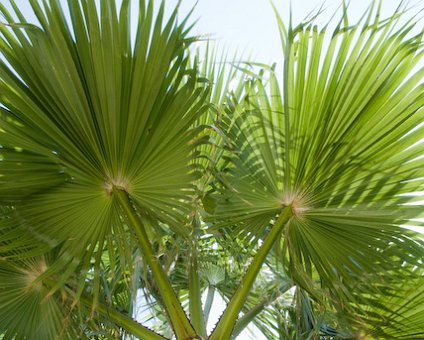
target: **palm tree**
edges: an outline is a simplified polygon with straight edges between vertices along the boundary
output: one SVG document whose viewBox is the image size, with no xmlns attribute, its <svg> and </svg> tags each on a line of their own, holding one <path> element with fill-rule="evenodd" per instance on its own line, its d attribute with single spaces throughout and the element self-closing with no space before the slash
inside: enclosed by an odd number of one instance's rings
<svg viewBox="0 0 424 340">
<path fill-rule="evenodd" d="M 401 24 L 405 8 L 401 5 L 391 17 L 381 20 L 379 8 L 371 7 L 359 22 L 350 26 L 346 7 L 335 29 L 316 27 L 313 18 L 297 26 L 285 26 L 277 14 L 284 55 L 282 83 L 272 66 L 259 69 L 254 63 L 218 62 L 217 52 L 193 53 L 188 17 L 177 21 L 177 9 L 165 20 L 164 2 L 154 11 L 154 0 L 138 2 L 137 32 L 132 42 L 130 1 L 102 0 L 98 6 L 94 0 L 67 1 L 66 11 L 59 0 L 28 1 L 38 21 L 29 24 L 14 0 L 0 7 L 5 22 L 0 27 L 0 104 L 0 332 L 4 339 L 120 338 L 125 334 L 144 339 L 231 339 L 253 322 L 267 338 L 371 337 L 418 338 L 423 336 L 423 241 L 419 235 L 402 227 L 423 214 L 413 194 L 423 187 L 421 124 L 424 112 L 423 69 L 415 70 L 423 55 L 422 34 L 413 35 L 414 19 Z M 133 320 L 134 302 L 141 289 L 157 322 L 154 331 Z M 212 333 L 207 334 L 207 319 L 218 293 L 228 304 Z M 201 295 L 208 294 L 204 305 Z"/>
</svg>

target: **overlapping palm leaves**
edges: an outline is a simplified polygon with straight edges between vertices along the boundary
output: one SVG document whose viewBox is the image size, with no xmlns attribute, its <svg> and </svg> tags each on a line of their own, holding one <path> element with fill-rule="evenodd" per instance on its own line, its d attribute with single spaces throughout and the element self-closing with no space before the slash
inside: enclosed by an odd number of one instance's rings
<svg viewBox="0 0 424 340">
<path fill-rule="evenodd" d="M 13 206 L 14 212 L 11 217 L 2 220 L 2 229 L 7 231 L 7 246 L 14 247 L 13 241 L 21 242 L 16 236 L 23 225 L 35 240 L 49 248 L 60 246 L 59 262 L 49 268 L 49 272 L 60 271 L 61 275 L 54 289 L 59 289 L 68 277 L 77 270 L 83 274 L 93 270 L 98 273 L 104 248 L 109 246 L 112 259 L 115 251 L 122 255 L 125 247 L 115 247 L 109 239 L 118 238 L 129 232 L 121 217 L 115 192 L 120 191 L 131 197 L 131 204 L 138 205 L 137 214 L 152 221 L 151 234 L 160 220 L 179 234 L 187 233 L 182 222 L 187 218 L 189 195 L 193 194 L 192 177 L 189 167 L 190 153 L 189 144 L 192 134 L 189 128 L 204 108 L 205 86 L 200 86 L 195 71 L 191 69 L 186 51 L 191 42 L 185 20 L 177 25 L 175 9 L 168 20 L 164 22 L 164 2 L 154 15 L 153 1 L 139 1 L 135 42 L 131 42 L 130 1 L 123 1 L 118 12 L 115 1 L 102 1 L 98 8 L 94 1 L 68 1 L 66 10 L 57 0 L 41 3 L 30 0 L 29 4 L 39 22 L 35 25 L 28 23 L 15 2 L 11 1 L 11 11 L 1 4 L 4 23 L 0 26 L 2 59 L 0 63 L 1 111 L 0 121 L 1 133 L 0 191 L 1 203 Z M 25 245 L 21 245 L 21 257 L 34 255 L 25 251 Z M 99 275 L 95 275 L 95 286 L 99 287 Z"/>
<path fill-rule="evenodd" d="M 54 238 L 69 239 L 78 233 L 87 235 L 86 241 L 99 238 L 89 232 L 100 232 L 110 225 L 101 221 L 111 219 L 112 201 L 108 197 L 113 186 L 125 188 L 143 209 L 144 213 L 154 215 L 178 228 L 178 223 L 191 178 L 187 169 L 187 143 L 190 137 L 187 129 L 197 115 L 200 105 L 199 96 L 203 89 L 193 90 L 196 79 L 189 76 L 184 48 L 189 41 L 185 38 L 184 25 L 175 26 L 175 12 L 168 23 L 162 24 L 163 6 L 155 23 L 152 23 L 153 3 L 141 4 L 140 23 L 133 51 L 130 42 L 129 1 L 124 1 L 121 8 L 121 17 L 117 19 L 114 1 L 102 2 L 99 14 L 93 2 L 84 3 L 68 2 L 73 25 L 69 27 L 58 2 L 53 0 L 43 12 L 33 0 L 32 4 L 42 28 L 22 27 L 18 24 L 2 25 L 2 50 L 9 64 L 2 62 L 2 101 L 4 106 L 2 114 L 2 199 L 18 204 L 34 192 L 40 196 L 25 208 L 33 215 L 40 211 L 40 219 L 52 221 L 43 226 L 47 231 L 55 227 L 55 219 L 65 216 L 76 228 L 59 231 L 54 229 Z M 95 221 L 71 221 L 85 213 L 93 216 Z M 21 183 L 26 191 L 11 190 L 8 186 L 16 182 Z M 65 213 L 67 202 L 69 206 L 83 210 L 78 214 L 71 210 Z M 2 9 L 10 23 L 14 20 Z M 48 206 L 50 211 L 39 207 Z"/>
<path fill-rule="evenodd" d="M 379 323 L 375 323 L 366 333 L 373 337 L 404 339 L 412 339 L 422 337 L 422 331 L 424 327 L 424 321 L 422 316 L 424 311 L 424 303 L 423 284 L 424 280 L 422 276 L 417 279 L 406 282 L 402 282 L 402 285 L 398 285 L 392 296 L 386 296 L 381 298 L 380 302 L 389 308 L 384 314 L 384 318 Z"/>
<path fill-rule="evenodd" d="M 299 285 L 313 294 L 317 282 L 338 308 L 348 314 L 353 302 L 361 304 L 372 303 L 364 294 L 388 292 L 391 280 L 400 280 L 415 265 L 422 266 L 423 244 L 418 236 L 401 227 L 411 219 L 422 216 L 422 207 L 406 204 L 415 200 L 406 194 L 422 190 L 423 167 L 421 158 L 424 145 L 419 143 L 423 128 L 415 128 L 424 118 L 423 69 L 412 70 L 423 57 L 422 33 L 413 34 L 414 20 L 399 25 L 400 9 L 390 18 L 381 20 L 379 10 L 369 9 L 359 24 L 349 25 L 346 11 L 335 31 L 320 30 L 311 22 L 286 28 L 280 19 L 284 53 L 283 84 L 279 84 L 276 73 L 260 74 L 247 87 L 245 100 L 237 103 L 224 120 L 233 151 L 231 165 L 222 170 L 227 173 L 214 215 L 215 223 L 214 230 L 227 226 L 251 239 L 263 236 L 268 225 L 289 206 L 293 214 L 284 229 L 282 257 L 288 272 Z M 354 308 L 356 320 L 360 319 L 359 309 Z M 222 335 L 224 328 L 216 332 Z"/>
<path fill-rule="evenodd" d="M 0 332 L 3 333 L 3 339 L 26 339 L 30 338 L 41 339 L 52 339 L 62 334 L 64 338 L 68 338 L 77 337 L 78 332 L 78 328 L 69 326 L 75 326 L 70 309 L 65 307 L 67 296 L 52 296 L 45 298 L 48 289 L 39 282 L 33 282 L 46 268 L 46 258 L 40 257 L 35 259 L 22 261 L 11 262 L 4 260 L 0 260 L 0 276 L 1 282 L 0 299 L 0 303 L 2 307 L 0 311 Z"/>
<path fill-rule="evenodd" d="M 164 251 L 163 258 L 172 257 L 171 261 L 166 268 L 172 267 L 171 280 L 174 286 L 179 293 L 179 298 L 189 315 L 194 327 L 201 336 L 206 336 L 206 324 L 210 309 L 206 306 L 202 307 L 202 294 L 210 285 L 205 277 L 210 274 L 209 265 L 211 261 L 218 266 L 226 266 L 225 261 L 218 250 L 214 250 L 212 245 L 219 241 L 211 235 L 205 235 L 205 226 L 202 220 L 205 208 L 203 203 L 207 200 L 207 193 L 214 190 L 216 170 L 219 164 L 228 162 L 222 156 L 225 152 L 223 140 L 226 138 L 219 127 L 221 114 L 230 93 L 233 98 L 239 99 L 242 95 L 245 76 L 237 66 L 239 61 L 227 62 L 224 57 L 225 55 L 211 43 L 207 43 L 204 51 L 196 50 L 194 56 L 194 65 L 199 65 L 199 72 L 202 77 L 209 79 L 211 85 L 206 100 L 208 104 L 208 110 L 196 120 L 193 126 L 197 133 L 190 143 L 195 149 L 192 166 L 199 175 L 194 183 L 196 190 L 192 198 L 191 210 L 187 217 L 186 224 L 191 233 L 185 237 L 173 237 L 170 243 L 170 249 Z M 163 320 L 163 315 L 156 305 L 158 300 L 154 293 L 151 313 Z M 151 292 L 146 290 L 144 295 L 149 296 Z"/>
<path fill-rule="evenodd" d="M 131 40 L 130 1 L 124 0 L 116 12 L 116 1 L 69 1 L 65 10 L 59 0 L 28 0 L 39 23 L 29 24 L 13 0 L 9 9 L 0 4 L 4 22 L 0 27 L 0 156 L 0 277 L 0 332 L 11 338 L 75 338 L 73 316 L 94 309 L 134 335 L 161 338 L 116 310 L 129 302 L 119 289 L 138 278 L 132 267 L 135 246 L 130 238 L 135 229 L 140 242 L 139 250 L 145 260 L 145 278 L 153 279 L 151 287 L 178 339 L 205 336 L 203 312 L 210 310 L 210 304 L 202 308 L 201 293 L 207 285 L 214 289 L 212 268 L 224 265 L 219 253 L 231 253 L 232 262 L 239 259 L 231 245 L 247 245 L 246 253 L 255 256 L 234 296 L 235 280 L 219 287 L 230 303 L 210 339 L 228 339 L 254 319 L 266 336 L 318 334 L 328 313 L 334 316 L 341 328 L 376 336 L 422 336 L 422 308 L 421 289 L 403 302 L 403 297 L 422 284 L 423 241 L 401 226 L 422 213 L 409 193 L 422 190 L 424 144 L 419 143 L 423 129 L 416 126 L 424 119 L 423 69 L 413 70 L 423 56 L 422 35 L 413 33 L 414 21 L 401 25 L 402 9 L 383 21 L 371 8 L 359 24 L 349 25 L 346 10 L 336 30 L 318 29 L 311 20 L 296 27 L 279 25 L 283 39 L 284 62 L 282 83 L 272 68 L 255 74 L 236 64 L 228 70 L 208 57 L 199 71 L 186 51 L 191 42 L 185 20 L 177 25 L 175 10 L 165 23 L 163 3 L 155 15 L 152 2 L 140 1 L 135 42 Z M 297 314 L 282 316 L 278 299 L 264 301 L 255 289 L 246 297 L 269 252 L 272 256 L 273 279 L 263 281 L 285 291 L 295 284 Z M 165 267 L 171 271 L 183 302 L 189 298 L 190 324 L 164 274 L 150 241 L 166 234 L 187 254 L 175 256 Z M 285 330 L 278 328 L 301 315 L 311 318 Z M 208 93 L 199 72 L 211 80 L 213 91 Z M 206 219 L 209 241 L 199 236 L 206 230 L 200 219 Z M 208 250 L 218 261 L 204 260 Z M 48 327 L 39 329 L 38 324 L 48 319 Z M 213 247 L 227 243 L 225 251 Z M 25 310 L 20 319 L 12 317 Z M 405 279 L 411 284 L 400 288 Z M 328 304 L 328 310 L 315 310 Z"/>
</svg>

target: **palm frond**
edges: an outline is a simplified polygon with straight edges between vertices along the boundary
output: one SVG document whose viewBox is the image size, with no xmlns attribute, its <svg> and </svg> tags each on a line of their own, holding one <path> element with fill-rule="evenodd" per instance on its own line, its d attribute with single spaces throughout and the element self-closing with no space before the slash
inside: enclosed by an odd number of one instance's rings
<svg viewBox="0 0 424 340">
<path fill-rule="evenodd" d="M 70 307 L 70 301 L 66 295 L 54 294 L 56 295 L 45 297 L 50 289 L 43 282 L 37 279 L 46 270 L 49 263 L 45 257 L 39 257 L 18 261 L 7 261 L 0 258 L 0 334 L 3 334 L 3 339 L 54 339 L 59 337 L 65 339 L 72 339 L 78 336 L 79 332 L 78 327 L 74 322 Z"/>
<path fill-rule="evenodd" d="M 387 308 L 387 312 L 377 308 L 377 313 L 381 313 L 383 316 L 379 321 L 371 325 L 370 329 L 363 331 L 373 337 L 387 338 L 406 339 L 420 338 L 424 336 L 424 301 L 423 286 L 424 280 L 422 275 L 417 278 L 408 281 L 398 285 L 391 296 L 382 296 L 379 302 Z"/>
<path fill-rule="evenodd" d="M 13 205 L 17 211 L 14 223 L 29 225 L 37 236 L 53 246 L 63 242 L 64 261 L 77 261 L 88 264 L 92 256 L 97 256 L 96 265 L 98 269 L 99 255 L 94 255 L 97 248 L 103 248 L 110 235 L 125 232 L 111 191 L 114 186 L 126 190 L 145 218 L 155 218 L 182 234 L 187 233 L 183 222 L 188 212 L 193 178 L 189 165 L 191 154 L 189 143 L 193 135 L 189 128 L 204 110 L 205 86 L 197 79 L 196 70 L 191 67 L 186 49 L 193 40 L 186 27 L 187 19 L 178 24 L 175 9 L 165 21 L 163 1 L 155 13 L 152 1 L 140 1 L 138 8 L 138 23 L 135 42 L 131 44 L 130 19 L 130 1 L 123 1 L 118 11 L 114 0 L 104 1 L 98 6 L 92 1 L 67 1 L 68 19 L 60 1 L 52 0 L 42 3 L 30 0 L 29 5 L 39 22 L 28 23 L 18 7 L 12 0 L 12 13 L 3 5 L 0 10 L 7 23 L 0 25 L 0 47 L 3 58 L 0 62 L 0 86 L 1 90 L 0 139 L 0 189 L 1 203 Z"/>
<path fill-rule="evenodd" d="M 360 294 L 351 294 L 356 290 L 372 294 L 384 289 L 395 277 L 401 279 L 415 265 L 421 266 L 420 260 L 423 255 L 423 243 L 419 236 L 403 228 L 409 220 L 422 216 L 422 207 L 410 204 L 417 200 L 408 193 L 420 191 L 424 184 L 420 157 L 424 152 L 424 144 L 419 143 L 423 129 L 417 126 L 423 119 L 424 99 L 422 95 L 424 68 L 414 69 L 423 56 L 422 34 L 411 33 L 415 23 L 412 19 L 404 24 L 397 23 L 404 13 L 400 9 L 387 19 L 380 19 L 380 13 L 371 8 L 361 21 L 355 25 L 345 26 L 346 12 L 336 29 L 329 34 L 326 27 L 320 31 L 311 21 L 285 30 L 284 74 L 281 89 L 276 75 L 261 73 L 247 85 L 244 99 L 237 102 L 227 113 L 223 129 L 231 141 L 230 164 L 221 170 L 225 173 L 211 231 L 227 226 L 234 232 L 260 237 L 285 206 L 291 206 L 294 215 L 284 230 L 283 260 L 296 282 L 311 293 L 316 280 L 333 294 L 341 309 L 350 307 L 348 301 L 361 301 Z M 406 261 L 410 266 L 393 269 L 393 264 Z M 323 43 L 328 38 L 328 47 Z"/>
</svg>

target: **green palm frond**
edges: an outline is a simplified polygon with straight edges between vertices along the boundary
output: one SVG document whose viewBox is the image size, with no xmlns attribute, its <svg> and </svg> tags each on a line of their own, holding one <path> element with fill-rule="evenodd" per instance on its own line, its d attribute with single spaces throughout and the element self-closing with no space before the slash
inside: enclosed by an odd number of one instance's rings
<svg viewBox="0 0 424 340">
<path fill-rule="evenodd" d="M 16 222 L 29 224 L 36 234 L 54 244 L 65 242 L 64 249 L 72 256 L 89 258 L 97 247 L 102 247 L 110 234 L 123 231 L 111 192 L 116 186 L 128 192 L 143 217 L 158 219 L 180 233 L 187 233 L 181 222 L 186 218 L 189 205 L 189 195 L 193 194 L 192 177 L 189 167 L 191 131 L 189 127 L 203 110 L 204 86 L 199 86 L 195 71 L 191 68 L 186 50 L 192 40 L 185 27 L 186 21 L 176 24 L 176 9 L 168 20 L 164 21 L 164 2 L 159 8 L 155 19 L 153 1 L 139 2 L 138 25 L 134 46 L 131 42 L 129 1 L 123 1 L 117 13 L 115 1 L 103 1 L 98 8 L 93 1 L 68 1 L 69 21 L 66 17 L 59 1 L 51 0 L 42 5 L 35 1 L 28 2 L 38 20 L 37 26 L 28 24 L 16 4 L 12 0 L 13 14 L 1 5 L 1 12 L 8 22 L 0 26 L 1 36 L 0 40 L 1 52 L 4 57 L 0 63 L 1 90 L 0 143 L 1 202 L 14 205 L 19 214 Z"/>
<path fill-rule="evenodd" d="M 387 312 L 380 309 L 376 310 L 384 316 L 368 329 L 363 332 L 375 338 L 417 339 L 424 337 L 424 279 L 422 275 L 415 279 L 413 279 L 396 286 L 396 289 L 391 296 L 382 296 L 378 301 L 387 308 Z"/>
<path fill-rule="evenodd" d="M 162 334 L 179 339 L 206 338 L 206 324 L 214 298 L 219 295 L 229 303 L 209 339 L 231 339 L 253 324 L 268 338 L 313 338 L 367 336 L 406 339 L 424 337 L 423 278 L 424 239 L 404 226 L 424 218 L 421 195 L 424 185 L 423 136 L 424 103 L 423 32 L 416 33 L 417 19 L 408 19 L 403 0 L 393 16 L 382 18 L 377 0 L 356 24 L 350 25 L 345 4 L 339 23 L 318 28 L 314 17 L 298 25 L 285 27 L 277 13 L 285 59 L 281 75 L 276 67 L 234 60 L 228 63 L 226 54 L 208 42 L 204 50 L 192 51 L 189 18 L 177 19 L 177 8 L 165 19 L 165 0 L 156 9 L 154 1 L 26 0 L 35 17 L 31 22 L 21 11 L 22 2 L 10 0 L 8 5 L 0 4 L 0 275 L 0 337 L 7 339 L 36 339 L 117 338 L 130 334 L 142 338 L 163 338 L 132 319 L 136 295 L 142 290 L 147 303 L 143 317 L 158 321 L 154 327 Z M 134 33 L 131 21 L 137 20 Z"/>
<path fill-rule="evenodd" d="M 128 313 L 129 309 L 128 280 L 127 276 L 118 270 L 114 273 L 108 272 L 106 278 L 103 266 L 100 273 L 103 296 L 97 297 L 98 291 L 96 278 L 92 275 L 82 276 L 75 272 L 60 289 L 55 289 L 60 278 L 57 268 L 52 275 L 49 267 L 57 265 L 60 251 L 55 250 L 42 256 L 20 260 L 6 260 L 0 257 L 0 333 L 3 339 L 70 339 L 91 338 L 96 336 L 115 338 L 127 332 L 143 338 L 163 339 L 161 336 L 135 322 Z M 81 280 L 85 281 L 84 291 L 79 292 Z M 67 267 L 60 270 L 66 271 Z M 78 303 L 76 299 L 78 294 Z"/>
<path fill-rule="evenodd" d="M 57 294 L 51 296 L 47 296 L 49 289 L 43 282 L 36 279 L 46 270 L 49 263 L 45 257 L 34 258 L 15 262 L 0 259 L 0 334 L 4 334 L 2 339 L 53 339 L 57 338 L 72 339 L 78 337 L 79 332 L 78 327 L 74 322 L 70 307 L 71 300 L 65 295 Z"/>
<path fill-rule="evenodd" d="M 350 307 L 348 301 L 361 301 L 360 291 L 376 293 L 395 278 L 400 279 L 415 265 L 422 266 L 423 244 L 419 236 L 402 228 L 410 219 L 422 216 L 422 207 L 410 204 L 418 200 L 408 193 L 420 191 L 423 187 L 423 170 L 420 158 L 424 153 L 424 144 L 420 143 L 422 128 L 417 127 L 424 117 L 423 77 L 424 69 L 413 69 L 423 57 L 422 35 L 411 32 L 416 22 L 411 20 L 402 25 L 397 22 L 404 12 L 400 9 L 388 19 L 380 19 L 380 13 L 371 9 L 358 24 L 348 26 L 346 12 L 334 32 L 328 32 L 328 26 L 320 31 L 311 21 L 295 27 L 281 27 L 285 41 L 283 82 L 281 87 L 275 73 L 262 73 L 246 85 L 245 100 L 238 101 L 226 115 L 223 129 L 231 141 L 230 164 L 226 167 L 221 192 L 215 212 L 213 230 L 228 226 L 234 232 L 242 233 L 251 239 L 255 235 L 260 237 L 284 207 L 290 206 L 293 216 L 284 230 L 283 258 L 289 272 L 301 287 L 312 292 L 315 280 L 319 280 L 319 285 L 330 289 L 341 309 Z M 403 261 L 412 265 L 395 269 L 392 265 Z M 328 38 L 328 46 L 323 43 Z"/>
<path fill-rule="evenodd" d="M 194 64 L 198 64 L 199 71 L 201 75 L 210 81 L 210 90 L 207 97 L 208 109 L 204 114 L 197 119 L 194 125 L 202 130 L 193 141 L 197 156 L 193 161 L 195 167 L 201 175 L 196 182 L 200 197 L 205 205 L 205 209 L 208 210 L 208 193 L 214 190 L 213 188 L 216 183 L 217 171 L 226 160 L 222 157 L 225 152 L 226 137 L 220 129 L 222 116 L 224 115 L 229 99 L 239 100 L 243 94 L 243 88 L 246 76 L 240 69 L 241 63 L 236 55 L 233 57 L 231 62 L 227 61 L 227 56 L 224 50 L 220 50 L 211 42 L 207 42 L 206 46 L 201 46 L 196 52 Z"/>
</svg>

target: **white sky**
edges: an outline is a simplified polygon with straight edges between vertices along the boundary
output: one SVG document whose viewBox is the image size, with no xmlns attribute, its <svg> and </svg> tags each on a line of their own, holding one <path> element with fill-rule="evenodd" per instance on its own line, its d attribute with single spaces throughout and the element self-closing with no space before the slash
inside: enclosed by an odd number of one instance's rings
<svg viewBox="0 0 424 340">
<path fill-rule="evenodd" d="M 236 51 L 241 52 L 246 56 L 251 56 L 255 61 L 267 63 L 278 62 L 281 58 L 281 50 L 277 24 L 270 0 L 182 0 L 181 7 L 181 14 L 187 13 L 197 2 L 192 18 L 199 20 L 193 30 L 194 34 L 206 35 L 216 40 L 219 45 L 228 49 L 229 55 L 233 55 Z M 339 6 L 342 0 L 292 0 L 293 24 L 300 23 L 310 12 L 315 13 L 323 5 L 324 11 L 317 22 L 326 23 Z M 371 4 L 373 0 L 350 0 L 349 13 L 353 20 L 358 19 L 365 10 Z M 274 0 L 274 3 L 282 17 L 288 22 L 290 10 L 290 0 Z M 401 0 L 383 0 L 382 12 L 383 16 L 391 14 L 399 4 Z M 166 0 L 166 5 L 173 8 L 179 0 Z M 410 0 L 412 6 L 417 4 L 420 0 Z"/>
<path fill-rule="evenodd" d="M 273 1 L 281 16 L 288 22 L 290 7 L 292 8 L 293 20 L 294 25 L 306 18 L 308 14 L 317 12 L 321 6 L 324 10 L 317 22 L 325 24 L 344 0 L 203 0 L 181 0 L 180 11 L 182 19 L 195 5 L 192 20 L 198 20 L 192 32 L 197 35 L 205 36 L 217 41 L 220 46 L 227 49 L 231 57 L 237 52 L 258 62 L 270 63 L 280 61 L 282 56 L 277 25 L 271 2 Z M 366 9 L 374 0 L 345 0 L 349 3 L 349 14 L 352 22 L 359 18 Z M 402 0 L 382 0 L 382 16 L 390 15 Z M 30 7 L 27 0 L 15 0 L 25 14 L 32 18 Z M 424 8 L 422 0 L 408 0 L 409 6 L 418 6 L 412 12 L 417 13 L 419 8 Z M 168 11 L 173 10 L 180 0 L 164 0 Z M 0 2 L 7 5 L 8 0 L 0 0 Z M 158 7 L 161 0 L 154 0 Z M 138 4 L 138 0 L 132 0 L 133 4 Z M 68 0 L 60 0 L 64 5 Z M 121 0 L 116 0 L 119 5 Z M 104 0 L 94 0 L 99 2 Z"/>
</svg>

